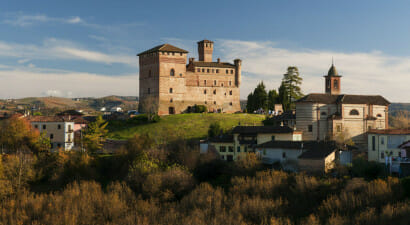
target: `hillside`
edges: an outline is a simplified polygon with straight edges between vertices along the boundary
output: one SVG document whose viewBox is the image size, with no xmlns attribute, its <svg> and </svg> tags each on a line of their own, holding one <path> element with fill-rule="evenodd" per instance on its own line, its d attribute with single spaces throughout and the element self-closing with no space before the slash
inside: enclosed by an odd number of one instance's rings
<svg viewBox="0 0 410 225">
<path fill-rule="evenodd" d="M 163 137 L 172 136 L 174 138 L 197 139 L 206 137 L 209 125 L 214 122 L 219 122 L 224 129 L 230 129 L 234 126 L 238 125 L 239 123 L 243 125 L 261 125 L 261 121 L 265 118 L 263 115 L 247 114 L 216 114 L 210 113 L 208 114 L 184 114 L 163 116 L 159 122 L 139 125 L 135 125 L 126 121 L 111 121 L 108 127 L 109 131 L 109 138 L 116 139 L 127 139 L 132 137 L 136 134 L 148 134 L 150 135 L 158 140 L 163 140 Z"/>
</svg>

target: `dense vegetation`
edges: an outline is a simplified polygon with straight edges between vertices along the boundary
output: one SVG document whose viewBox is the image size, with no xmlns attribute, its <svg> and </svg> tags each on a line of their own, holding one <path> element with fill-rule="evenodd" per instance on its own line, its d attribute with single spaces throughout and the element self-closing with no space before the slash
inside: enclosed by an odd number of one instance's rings
<svg viewBox="0 0 410 225">
<path fill-rule="evenodd" d="M 195 139 L 206 138 L 209 126 L 209 125 L 215 122 L 220 122 L 222 129 L 226 130 L 231 128 L 240 124 L 245 125 L 261 125 L 262 120 L 266 119 L 262 115 L 244 114 L 228 114 L 207 113 L 203 114 L 183 114 L 164 116 L 156 123 L 149 122 L 141 116 L 124 121 L 110 121 L 108 128 L 110 132 L 108 133 L 109 138 L 118 139 L 127 139 L 132 137 L 136 134 L 148 134 L 159 142 L 166 140 L 179 138 L 190 139 Z"/>
</svg>

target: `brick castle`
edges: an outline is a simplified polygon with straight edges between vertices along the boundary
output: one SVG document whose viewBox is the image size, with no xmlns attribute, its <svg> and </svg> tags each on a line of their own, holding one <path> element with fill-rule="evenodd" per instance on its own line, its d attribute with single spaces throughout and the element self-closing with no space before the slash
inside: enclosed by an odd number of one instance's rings
<svg viewBox="0 0 410 225">
<path fill-rule="evenodd" d="M 233 113 L 241 110 L 240 109 L 241 59 L 235 59 L 233 64 L 226 62 L 221 62 L 219 58 L 215 61 L 212 61 L 214 42 L 207 40 L 198 41 L 198 61 L 191 57 L 186 65 L 188 51 L 179 48 L 168 44 L 160 45 L 138 54 L 139 58 L 139 95 L 140 101 L 139 112 L 156 112 L 160 115 L 177 114 L 191 111 L 195 105 L 205 105 L 210 112 L 220 112 Z"/>
</svg>

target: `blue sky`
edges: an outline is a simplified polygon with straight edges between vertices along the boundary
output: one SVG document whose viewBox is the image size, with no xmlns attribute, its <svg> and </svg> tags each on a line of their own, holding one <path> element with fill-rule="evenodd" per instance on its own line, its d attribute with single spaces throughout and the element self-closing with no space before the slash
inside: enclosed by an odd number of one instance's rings
<svg viewBox="0 0 410 225">
<path fill-rule="evenodd" d="M 288 65 L 298 66 L 304 81 L 302 88 L 305 93 L 324 91 L 322 75 L 327 72 L 333 56 L 338 70 L 343 75 L 342 88 L 344 93 L 367 94 L 379 94 L 394 102 L 410 102 L 410 92 L 407 87 L 410 82 L 410 2 L 406 1 L 272 1 L 105 1 L 50 1 L 23 1 L 0 1 L 0 98 L 55 95 L 64 97 L 119 95 L 138 95 L 138 64 L 137 53 L 165 42 L 187 49 L 193 57 L 197 57 L 196 41 L 206 38 L 215 41 L 214 58 L 220 57 L 225 61 L 232 61 L 235 57 L 243 59 L 243 83 L 240 96 L 244 98 L 261 79 L 271 88 L 277 88 Z"/>
</svg>

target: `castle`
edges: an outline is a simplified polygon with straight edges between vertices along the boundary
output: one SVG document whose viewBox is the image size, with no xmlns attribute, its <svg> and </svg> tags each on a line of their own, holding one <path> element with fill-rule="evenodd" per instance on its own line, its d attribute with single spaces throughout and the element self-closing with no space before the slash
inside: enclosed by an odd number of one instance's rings
<svg viewBox="0 0 410 225">
<path fill-rule="evenodd" d="M 191 111 L 195 105 L 205 105 L 210 112 L 220 112 L 233 113 L 241 110 L 240 109 L 241 59 L 235 59 L 233 64 L 226 62 L 221 62 L 219 58 L 215 61 L 212 61 L 214 42 L 207 40 L 198 41 L 198 61 L 191 57 L 186 65 L 188 51 L 179 48 L 168 44 L 160 45 L 138 54 L 139 58 L 139 111 L 157 113 L 161 115 L 177 114 Z"/>
</svg>

